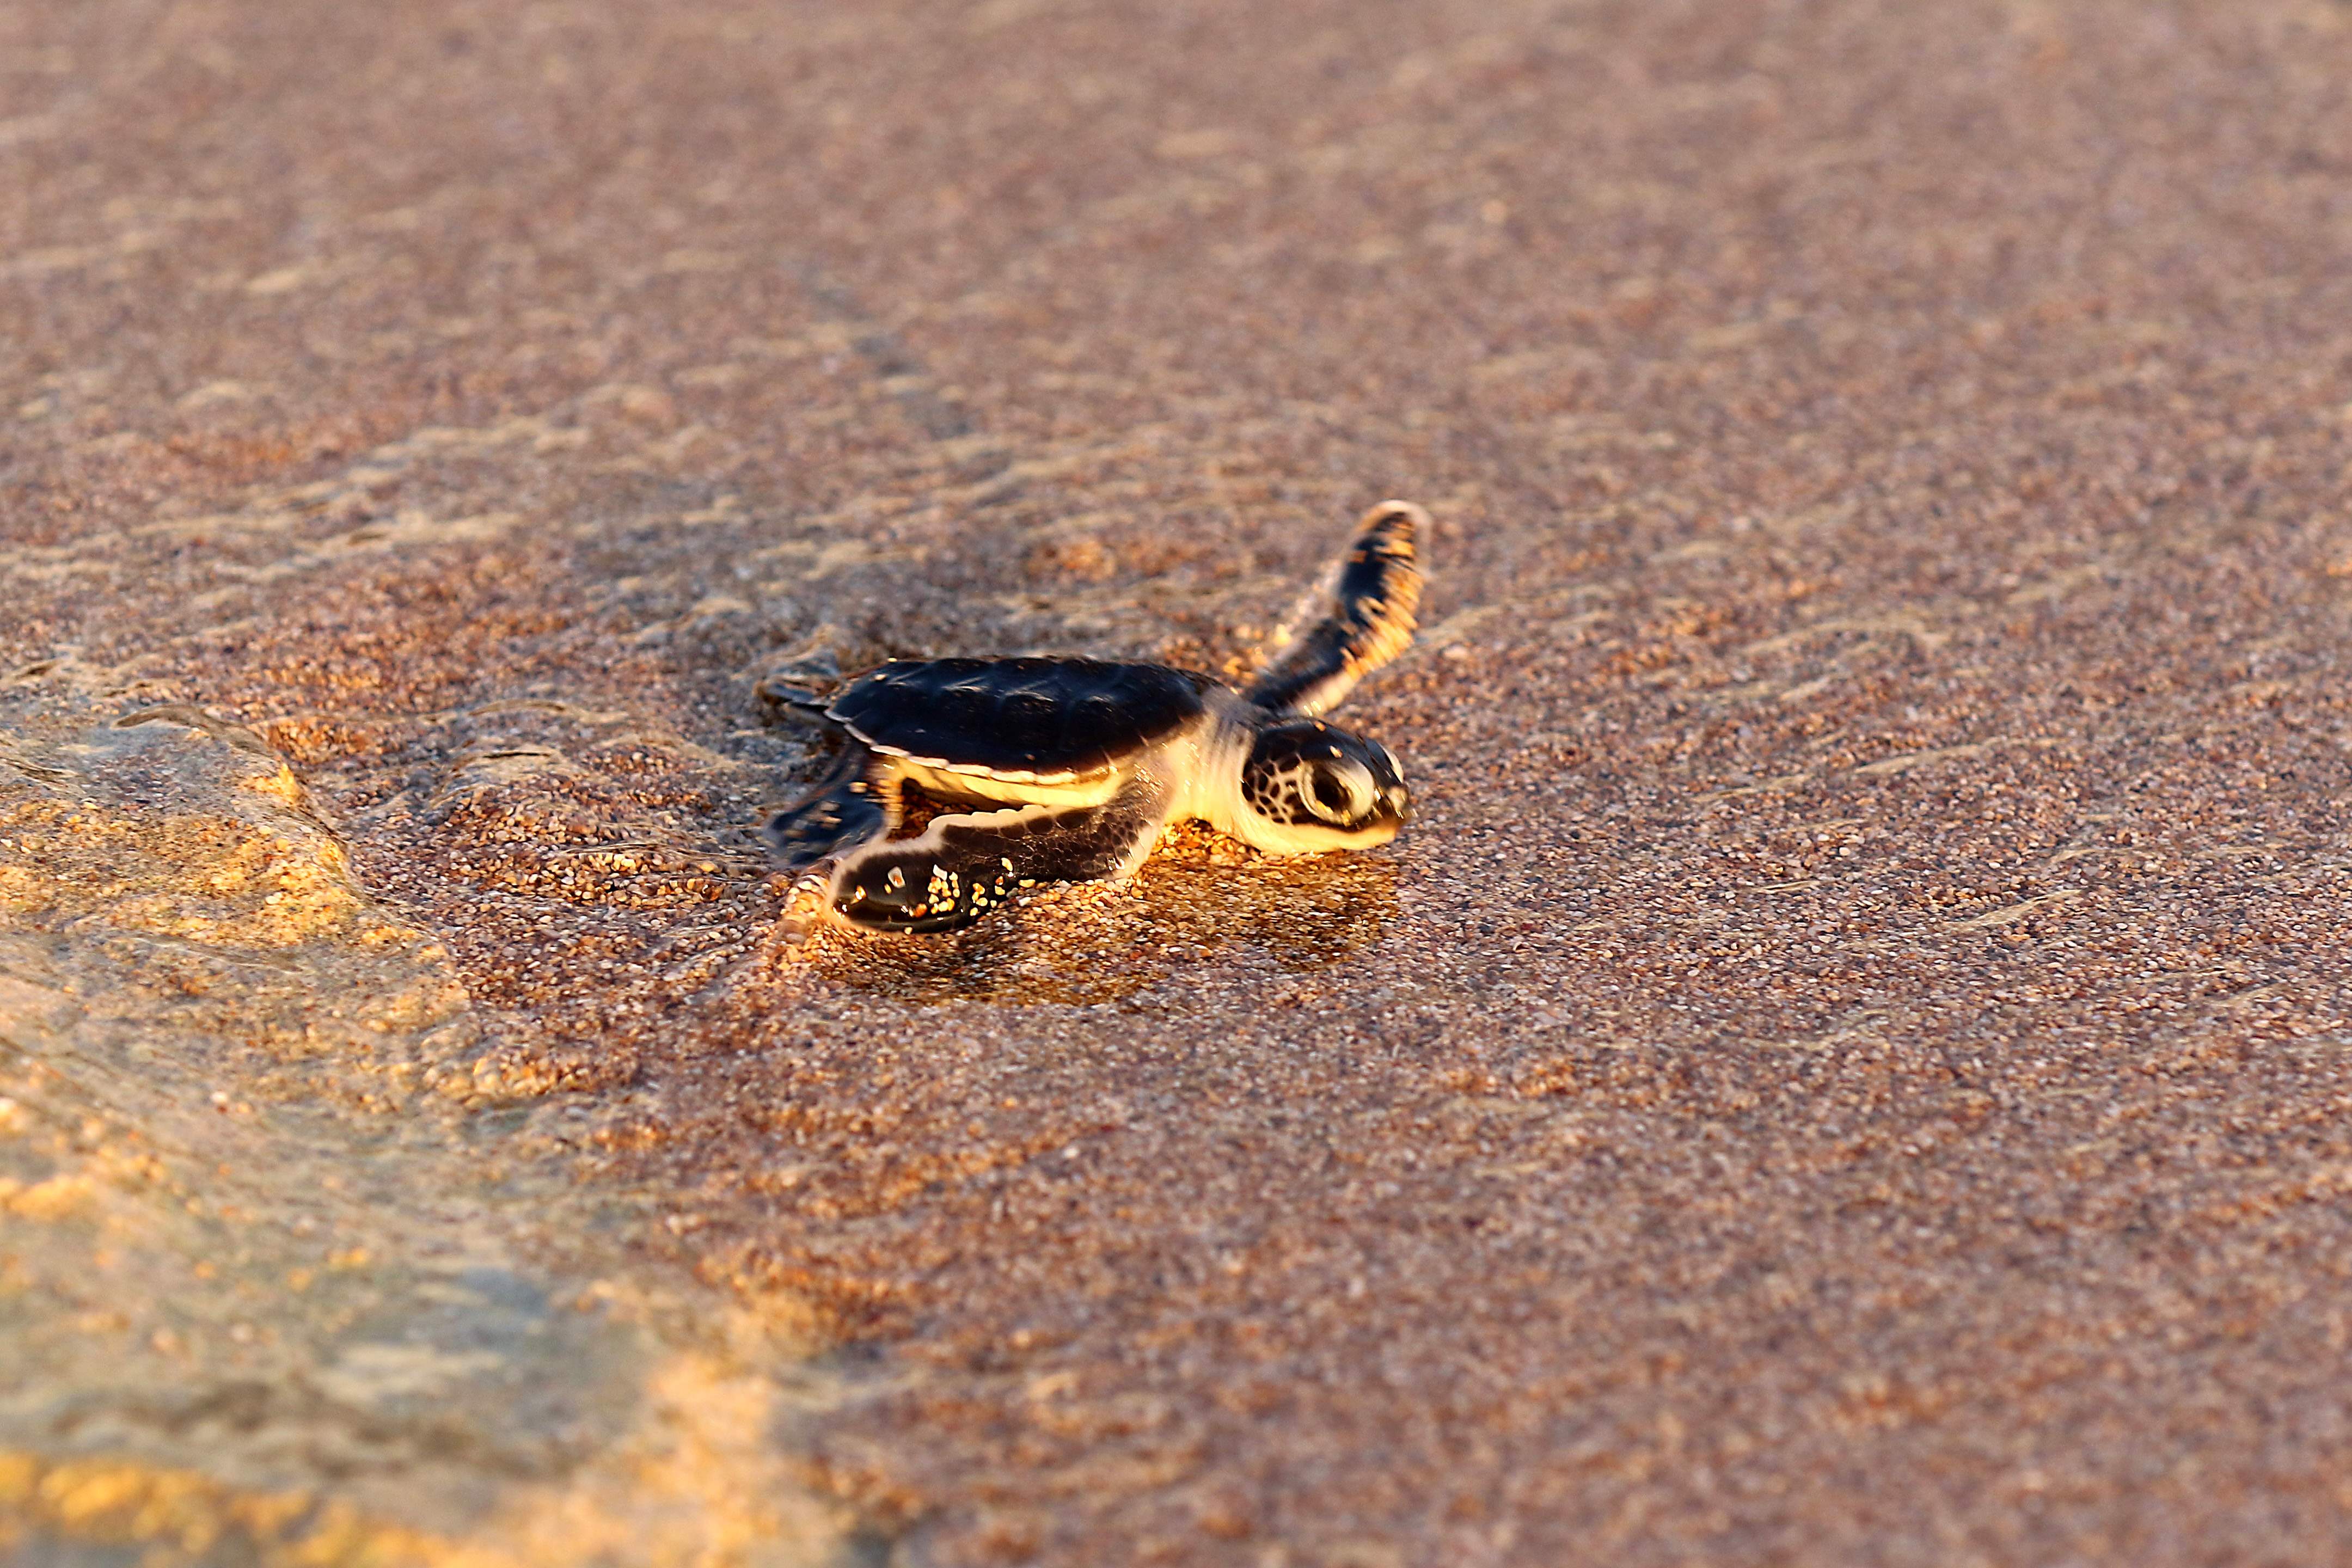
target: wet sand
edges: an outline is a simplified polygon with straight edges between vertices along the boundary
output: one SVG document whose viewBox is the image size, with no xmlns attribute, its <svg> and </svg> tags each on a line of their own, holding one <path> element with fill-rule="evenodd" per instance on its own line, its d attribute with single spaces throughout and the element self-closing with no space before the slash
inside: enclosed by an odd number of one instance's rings
<svg viewBox="0 0 2352 1568">
<path fill-rule="evenodd" d="M 0 1380 L 0 1550 L 351 1561 L 665 1561 L 1307 1564 L 2340 1561 L 2352 1547 L 2347 1013 L 2347 638 L 2352 601 L 2352 12 L 2336 4 L 1094 4 L 286 7 L 110 3 L 0 12 L 0 1334 L 38 1352 Z M 854 665 L 888 656 L 1064 649 L 1240 672 L 1365 504 L 1395 493 L 1438 519 L 1423 640 L 1342 713 L 1403 759 L 1419 817 L 1390 850 L 1282 866 L 1187 832 L 1128 888 L 1052 891 L 958 937 L 783 945 L 751 824 L 822 763 L 812 737 L 763 722 L 751 682 L 819 638 Z"/>
</svg>

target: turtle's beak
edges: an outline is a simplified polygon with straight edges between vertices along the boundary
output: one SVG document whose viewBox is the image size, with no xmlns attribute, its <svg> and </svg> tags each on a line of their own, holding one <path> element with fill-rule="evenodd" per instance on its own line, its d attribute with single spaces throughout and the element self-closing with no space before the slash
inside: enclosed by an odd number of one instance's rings
<svg viewBox="0 0 2352 1568">
<path fill-rule="evenodd" d="M 1412 809 L 1409 793 L 1403 784 L 1400 783 L 1390 787 L 1383 795 L 1381 803 L 1384 813 L 1402 825 L 1412 820 Z"/>
</svg>

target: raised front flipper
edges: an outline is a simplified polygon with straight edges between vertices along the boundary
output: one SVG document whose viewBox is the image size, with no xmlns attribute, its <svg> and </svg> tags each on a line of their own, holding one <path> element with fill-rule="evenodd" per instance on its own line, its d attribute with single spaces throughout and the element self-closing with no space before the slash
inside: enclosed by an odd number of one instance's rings
<svg viewBox="0 0 2352 1568">
<path fill-rule="evenodd" d="M 1090 880 L 1127 875 L 1150 853 L 1162 820 L 1156 792 L 1133 787 L 1100 805 L 1071 807 L 1031 806 L 937 817 L 919 837 L 880 842 L 843 859 L 832 880 L 831 908 L 840 918 L 864 929 L 897 931 L 939 931 L 964 926 L 1003 903 L 1019 888 L 1049 882 Z"/>
<path fill-rule="evenodd" d="M 1349 550 L 1302 607 L 1300 618 L 1308 619 L 1244 694 L 1246 700 L 1276 713 L 1314 718 L 1335 708 L 1365 675 L 1394 659 L 1410 646 L 1415 630 L 1423 578 L 1420 554 L 1431 525 L 1427 512 L 1414 504 L 1392 500 L 1367 511 Z"/>
</svg>

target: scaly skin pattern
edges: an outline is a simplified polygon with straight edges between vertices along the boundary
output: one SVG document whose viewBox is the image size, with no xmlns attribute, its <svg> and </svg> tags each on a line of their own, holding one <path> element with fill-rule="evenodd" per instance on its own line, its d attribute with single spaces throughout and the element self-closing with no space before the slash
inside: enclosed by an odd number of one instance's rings
<svg viewBox="0 0 2352 1568">
<path fill-rule="evenodd" d="M 872 930 L 922 931 L 960 928 L 1003 903 L 1016 889 L 1045 882 L 1090 880 L 1122 875 L 1148 853 L 1164 819 L 1164 795 L 1141 780 L 1101 806 L 1064 808 L 1034 806 L 935 819 L 918 838 L 885 842 L 856 859 L 830 889 L 832 910 L 852 924 Z"/>
</svg>

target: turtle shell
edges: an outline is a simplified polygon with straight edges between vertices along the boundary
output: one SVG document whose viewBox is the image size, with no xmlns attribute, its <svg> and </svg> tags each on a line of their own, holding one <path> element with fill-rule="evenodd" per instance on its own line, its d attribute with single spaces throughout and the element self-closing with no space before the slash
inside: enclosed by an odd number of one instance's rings
<svg viewBox="0 0 2352 1568">
<path fill-rule="evenodd" d="M 890 661 L 858 679 L 833 702 L 828 715 L 876 751 L 934 767 L 988 774 L 1014 782 L 1056 783 L 1105 771 L 1166 739 L 1202 715 L 1208 678 L 1159 665 L 1051 657 Z"/>
</svg>

